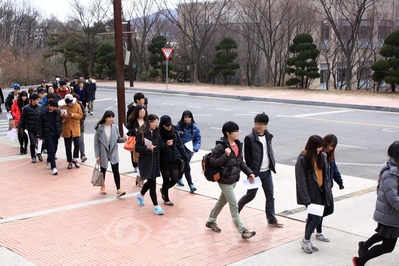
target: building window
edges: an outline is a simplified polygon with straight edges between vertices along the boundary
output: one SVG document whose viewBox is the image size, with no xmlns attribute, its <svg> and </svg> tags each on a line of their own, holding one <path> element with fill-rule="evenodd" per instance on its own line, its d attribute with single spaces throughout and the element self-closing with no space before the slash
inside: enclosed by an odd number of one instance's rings
<svg viewBox="0 0 399 266">
<path fill-rule="evenodd" d="M 341 36 L 341 39 L 345 41 L 349 40 L 351 36 L 352 30 L 351 32 L 351 28 L 350 21 L 346 19 L 341 19 L 340 22 L 339 28 L 339 32 Z"/>
<path fill-rule="evenodd" d="M 322 63 L 324 64 L 320 64 L 320 83 L 322 84 L 327 83 L 329 76 L 329 65 L 326 63 Z"/>
<path fill-rule="evenodd" d="M 372 21 L 370 20 L 362 20 L 360 24 L 359 30 L 358 41 L 358 47 L 361 48 L 367 48 L 370 44 L 372 37 Z"/>
<path fill-rule="evenodd" d="M 381 20 L 379 21 L 378 30 L 378 40 L 381 41 L 381 40 L 384 41 L 387 36 L 393 31 L 393 21 L 391 20 Z"/>
<path fill-rule="evenodd" d="M 371 71 L 370 62 L 360 62 L 357 71 L 357 76 L 358 80 L 366 80 L 370 78 L 371 76 Z"/>
<path fill-rule="evenodd" d="M 337 82 L 341 83 L 346 81 L 346 68 L 345 68 L 341 67 L 343 68 L 338 68 L 337 71 Z"/>
</svg>

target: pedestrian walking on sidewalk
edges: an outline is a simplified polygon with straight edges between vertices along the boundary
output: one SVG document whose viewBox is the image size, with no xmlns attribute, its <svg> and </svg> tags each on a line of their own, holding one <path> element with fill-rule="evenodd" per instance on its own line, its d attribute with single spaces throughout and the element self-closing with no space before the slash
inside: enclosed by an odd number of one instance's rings
<svg viewBox="0 0 399 266">
<path fill-rule="evenodd" d="M 28 94 L 26 91 L 21 91 L 19 95 L 12 105 L 11 108 L 11 115 L 13 116 L 14 122 L 14 126 L 18 132 L 18 139 L 20 146 L 20 154 L 22 155 L 27 154 L 28 138 L 24 127 L 20 127 L 18 130 L 18 125 L 21 115 L 23 107 L 27 105 L 29 105 Z"/>
<path fill-rule="evenodd" d="M 37 141 L 37 129 L 39 117 L 42 108 L 38 104 L 40 99 L 38 93 L 32 93 L 30 96 L 30 104 L 22 108 L 22 113 L 17 126 L 17 130 L 25 129 L 28 131 L 28 135 L 30 143 L 30 151 L 32 163 L 36 163 L 36 155 L 40 161 L 44 161 L 41 154 L 41 150 L 36 153 L 35 148 Z"/>
<path fill-rule="evenodd" d="M 265 113 L 260 113 L 255 116 L 254 121 L 254 126 L 251 133 L 246 136 L 244 140 L 244 151 L 245 161 L 249 168 L 253 171 L 255 176 L 260 178 L 264 194 L 266 199 L 265 206 L 266 219 L 267 219 L 269 226 L 280 227 L 285 226 L 281 223 L 279 223 L 275 215 L 275 210 L 274 187 L 271 171 L 275 172 L 275 160 L 272 145 L 272 140 L 273 136 L 267 129 L 269 118 Z M 252 201 L 255 197 L 258 190 L 257 188 L 248 190 L 246 194 L 238 201 L 238 211 L 240 212 L 246 204 Z"/>
<path fill-rule="evenodd" d="M 221 231 L 216 222 L 218 216 L 227 202 L 229 204 L 231 216 L 236 227 L 243 239 L 248 239 L 254 236 L 257 232 L 246 229 L 239 215 L 237 202 L 234 191 L 236 184 L 240 178 L 240 172 L 243 171 L 248 176 L 251 183 L 252 183 L 255 176 L 250 168 L 246 164 L 243 159 L 242 152 L 242 144 L 238 138 L 239 127 L 234 121 L 229 121 L 224 124 L 222 128 L 223 137 L 218 141 L 216 141 L 216 145 L 213 150 L 210 159 L 210 163 L 212 167 L 222 167 L 223 169 L 218 184 L 221 190 L 221 193 L 218 200 L 210 213 L 206 226 L 215 232 L 221 232 Z"/>
<path fill-rule="evenodd" d="M 82 111 L 82 117 L 80 120 L 80 130 L 79 145 L 79 149 L 81 161 L 82 163 L 86 161 L 87 159 L 85 151 L 84 132 L 84 124 L 87 114 L 86 109 L 83 104 L 80 100 L 80 98 L 79 94 L 75 93 L 73 93 L 73 98 L 74 96 L 77 100 L 77 105 L 78 103 Z"/>
<path fill-rule="evenodd" d="M 62 136 L 64 139 L 65 148 L 67 159 L 68 164 L 67 169 L 72 169 L 72 164 L 77 168 L 81 167 L 78 161 L 79 155 L 79 141 L 81 132 L 80 131 L 80 120 L 82 119 L 83 115 L 80 105 L 77 103 L 77 99 L 72 96 L 72 94 L 66 94 L 64 100 L 59 101 L 59 109 L 61 113 L 62 121 Z M 72 142 L 73 144 L 73 158 L 72 155 Z"/>
<path fill-rule="evenodd" d="M 185 176 L 190 189 L 190 192 L 193 193 L 197 190 L 192 181 L 190 162 L 192 157 L 194 153 L 199 151 L 201 144 L 201 135 L 200 130 L 197 124 L 195 123 L 192 112 L 188 110 L 184 111 L 180 120 L 175 127 L 184 145 L 187 154 L 189 159 L 185 164 L 184 168 L 184 172 L 180 173 L 178 184 L 181 186 L 185 186 L 182 180 L 183 173 Z M 192 144 L 192 150 L 189 150 L 185 144 L 191 142 Z"/>
<path fill-rule="evenodd" d="M 299 155 L 295 166 L 296 188 L 297 203 L 307 207 L 311 204 L 314 204 L 326 206 L 331 202 L 331 188 L 326 154 L 322 152 L 323 140 L 320 136 L 316 135 L 310 136 L 306 145 Z M 320 223 L 322 218 L 323 217 L 308 213 L 305 229 L 305 233 L 304 237 L 300 242 L 302 249 L 307 253 L 320 250 L 311 242 L 311 235 L 316 228 Z"/>
<path fill-rule="evenodd" d="M 123 196 L 127 193 L 121 190 L 120 185 L 119 160 L 118 147 L 118 143 L 122 143 L 127 140 L 127 136 L 120 137 L 118 127 L 114 124 L 115 116 L 114 112 L 107 110 L 101 119 L 95 127 L 96 131 L 94 138 L 94 148 L 96 161 L 100 163 L 103 174 L 105 179 L 106 172 L 108 165 L 110 161 L 112 170 L 117 191 L 117 197 Z M 106 194 L 106 187 L 102 186 L 100 190 L 101 194 Z"/>
<path fill-rule="evenodd" d="M 96 88 L 96 81 L 91 78 L 93 77 L 89 76 L 88 75 L 88 80 L 86 84 L 87 98 L 88 108 L 90 116 L 91 115 L 93 115 L 94 105 L 95 98 L 97 86 Z"/>
<path fill-rule="evenodd" d="M 57 175 L 58 171 L 56 167 L 55 155 L 58 147 L 58 141 L 61 135 L 62 130 L 61 117 L 59 110 L 57 110 L 58 105 L 58 101 L 55 99 L 51 99 L 46 107 L 42 108 L 39 118 L 38 125 L 38 132 L 37 130 L 38 141 L 45 140 L 47 147 L 47 155 L 48 153 L 47 162 L 49 165 L 53 175 Z"/>
<path fill-rule="evenodd" d="M 146 120 L 147 120 L 147 111 L 144 105 L 137 105 L 134 109 L 132 113 L 130 115 L 127 120 L 128 121 L 126 127 L 128 131 L 127 135 L 129 136 L 136 137 L 136 135 L 140 128 L 144 125 Z M 138 161 L 139 153 L 134 149 L 130 152 L 132 165 L 136 172 L 137 173 L 136 178 L 136 186 L 143 187 L 144 182 L 140 177 L 140 175 L 138 165 Z"/>
<path fill-rule="evenodd" d="M 338 141 L 336 136 L 332 134 L 327 134 L 323 139 L 323 147 L 322 151 L 327 155 L 327 161 L 329 165 L 329 175 L 331 187 L 331 190 L 334 184 L 334 180 L 338 185 L 340 190 L 344 189 L 343 181 L 341 175 L 337 166 L 335 162 L 335 149 L 337 145 Z M 322 232 L 322 226 L 323 218 L 333 213 L 334 211 L 334 202 L 332 190 L 331 191 L 331 197 L 330 204 L 325 206 L 323 216 L 319 225 L 317 225 L 315 238 L 323 242 L 330 242 L 329 238 L 326 237 Z"/>
<path fill-rule="evenodd" d="M 399 140 L 392 143 L 388 149 L 388 154 L 389 158 L 388 162 L 384 164 L 380 172 L 378 180 L 376 206 L 373 218 L 378 223 L 375 234 L 371 236 L 368 240 L 359 242 L 359 248 L 358 253 L 359 257 L 354 257 L 352 260 L 354 266 L 362 266 L 366 264 L 366 262 L 383 254 L 392 252 L 394 250 L 399 234 L 399 197 L 398 193 L 399 177 L 399 172 L 398 168 L 399 164 Z M 379 242 L 383 242 L 380 245 L 374 245 Z"/>
<path fill-rule="evenodd" d="M 159 132 L 158 125 L 159 119 L 155 114 L 150 114 L 144 125 L 141 129 L 136 135 L 136 141 L 135 150 L 140 153 L 138 166 L 142 180 L 147 180 L 144 184 L 140 192 L 136 195 L 138 202 L 140 206 L 145 206 L 144 196 L 149 189 L 150 196 L 154 207 L 154 214 L 162 215 L 164 212 L 159 204 L 158 205 L 156 190 L 156 178 L 160 176 L 160 161 L 159 138 Z"/>
<path fill-rule="evenodd" d="M 174 206 L 173 202 L 170 201 L 169 194 L 169 189 L 171 188 L 178 182 L 180 173 L 179 170 L 179 157 L 185 162 L 189 161 L 186 151 L 178 133 L 172 123 L 170 116 L 166 115 L 161 117 L 160 122 L 159 128 L 160 132 L 160 158 L 161 170 L 163 181 L 161 192 L 163 201 L 164 199 L 164 204 L 170 206 Z"/>
</svg>

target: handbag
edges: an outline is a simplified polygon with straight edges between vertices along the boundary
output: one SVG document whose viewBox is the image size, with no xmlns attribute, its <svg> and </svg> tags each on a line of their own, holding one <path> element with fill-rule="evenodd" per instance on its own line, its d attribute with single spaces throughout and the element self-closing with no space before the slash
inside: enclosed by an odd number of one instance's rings
<svg viewBox="0 0 399 266">
<path fill-rule="evenodd" d="M 182 156 L 178 156 L 177 161 L 178 165 L 178 169 L 180 174 L 184 172 L 185 165 L 185 161 L 183 160 Z"/>
<path fill-rule="evenodd" d="M 91 177 L 91 182 L 93 185 L 94 186 L 104 186 L 104 177 L 102 171 L 101 173 L 100 165 L 97 161 L 93 170 L 92 179 Z"/>
<path fill-rule="evenodd" d="M 129 136 L 127 140 L 124 145 L 124 149 L 131 152 L 135 150 L 134 149 L 136 142 L 136 137 L 134 136 Z"/>
</svg>

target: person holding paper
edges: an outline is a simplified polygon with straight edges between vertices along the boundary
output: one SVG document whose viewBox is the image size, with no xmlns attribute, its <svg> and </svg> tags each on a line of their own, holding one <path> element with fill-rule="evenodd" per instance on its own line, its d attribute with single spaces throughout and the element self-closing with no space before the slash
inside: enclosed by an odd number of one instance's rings
<svg viewBox="0 0 399 266">
<path fill-rule="evenodd" d="M 326 154 L 322 152 L 323 140 L 319 135 L 312 135 L 309 138 L 305 147 L 301 152 L 297 159 L 295 167 L 296 189 L 297 203 L 300 205 L 304 205 L 307 207 L 311 204 L 315 204 L 324 206 L 328 206 L 332 198 L 331 191 L 331 187 L 326 156 Z M 308 215 L 305 228 L 305 233 L 304 237 L 300 242 L 302 249 L 307 253 L 311 253 L 319 250 L 310 240 L 313 232 L 320 223 L 323 213 L 319 216 L 311 213 L 308 208 Z"/>
<path fill-rule="evenodd" d="M 108 162 L 110 162 L 112 170 L 117 191 L 117 197 L 120 197 L 126 194 L 120 187 L 119 158 L 118 147 L 118 143 L 122 143 L 127 140 L 127 136 L 120 137 L 118 127 L 114 124 L 115 116 L 114 112 L 110 110 L 107 110 L 102 117 L 95 127 L 96 132 L 94 138 L 94 148 L 96 161 L 100 163 L 102 172 L 105 180 L 106 171 L 108 166 Z M 99 193 L 106 194 L 106 187 L 102 186 Z"/>
<path fill-rule="evenodd" d="M 52 175 L 57 175 L 58 171 L 56 167 L 55 155 L 57 150 L 58 145 L 58 141 L 61 135 L 62 130 L 61 117 L 59 110 L 57 110 L 58 105 L 58 101 L 55 99 L 51 99 L 46 107 L 43 108 L 40 114 L 38 122 L 38 132 L 37 130 L 38 137 L 38 141 L 45 140 L 47 147 L 47 154 L 48 152 L 47 162 L 52 170 Z"/>
<path fill-rule="evenodd" d="M 144 125 L 136 135 L 136 142 L 135 149 L 140 155 L 138 159 L 139 161 L 138 165 L 141 177 L 143 180 L 147 180 L 144 184 L 140 192 L 136 196 L 140 206 L 144 206 L 145 202 L 144 197 L 148 190 L 154 207 L 154 213 L 161 216 L 164 212 L 158 203 L 156 189 L 156 178 L 160 176 L 160 161 L 159 138 L 159 133 L 158 126 L 159 118 L 154 114 L 150 114 Z"/>
<path fill-rule="evenodd" d="M 17 126 L 17 130 L 25 129 L 28 131 L 28 135 L 30 143 L 30 151 L 32 163 L 36 163 L 36 156 L 38 157 L 39 161 L 44 161 L 41 154 L 41 150 L 38 150 L 38 153 L 36 154 L 35 147 L 37 140 L 37 127 L 40 114 L 42 108 L 38 105 L 40 98 L 37 93 L 32 93 L 30 96 L 30 104 L 22 108 L 22 113 Z"/>
<path fill-rule="evenodd" d="M 276 174 L 274 153 L 272 147 L 272 141 L 273 135 L 271 135 L 267 129 L 269 118 L 265 113 L 260 113 L 255 116 L 254 121 L 254 126 L 251 133 L 246 136 L 244 140 L 244 151 L 245 161 L 249 168 L 254 172 L 255 176 L 259 176 L 262 183 L 262 187 L 266 198 L 265 207 L 266 218 L 269 226 L 279 227 L 283 227 L 284 225 L 278 222 L 275 215 L 274 188 L 271 172 L 272 170 Z M 248 190 L 246 194 L 238 201 L 238 211 L 240 212 L 246 204 L 252 201 L 255 197 L 258 190 L 257 188 Z"/>
<path fill-rule="evenodd" d="M 14 120 L 14 127 L 17 128 L 21 115 L 23 107 L 24 107 L 29 104 L 28 95 L 29 94 L 25 91 L 21 91 L 18 97 L 14 102 L 11 107 L 11 114 Z M 23 126 L 17 130 L 18 134 L 18 139 L 20 146 L 20 154 L 22 155 L 27 154 L 28 138 L 28 137 Z"/>
<path fill-rule="evenodd" d="M 399 141 L 395 141 L 389 146 L 388 151 L 389 160 L 383 165 L 380 171 L 377 188 L 377 198 L 375 210 L 373 218 L 378 224 L 375 230 L 377 232 L 366 241 L 362 241 L 358 243 L 358 257 L 353 257 L 352 261 L 354 266 L 363 266 L 371 259 L 393 251 L 396 245 L 399 234 L 399 196 L 398 192 L 399 176 L 399 172 L 398 168 L 399 164 Z M 381 244 L 375 246 L 379 241 Z"/>
<path fill-rule="evenodd" d="M 197 124 L 195 123 L 192 112 L 186 109 L 182 114 L 180 121 L 175 126 L 176 130 L 179 134 L 181 139 L 184 144 L 187 155 L 188 155 L 189 159 L 185 164 L 184 170 L 184 174 L 190 188 L 190 192 L 193 193 L 197 190 L 192 181 L 190 162 L 192 157 L 194 153 L 199 151 L 201 144 L 201 135 L 200 130 Z M 180 173 L 180 177 L 178 183 L 180 186 L 184 186 L 182 179 L 183 173 Z"/>
<path fill-rule="evenodd" d="M 217 141 L 210 158 L 210 163 L 212 167 L 220 167 L 223 169 L 218 184 L 221 190 L 220 196 L 214 207 L 210 213 L 206 226 L 215 232 L 221 232 L 221 231 L 216 222 L 217 218 L 224 206 L 228 203 L 230 208 L 230 213 L 237 230 L 241 235 L 243 239 L 248 239 L 254 236 L 257 232 L 248 230 L 244 225 L 241 219 L 238 211 L 238 207 L 234 191 L 236 184 L 240 178 L 240 172 L 243 171 L 248 176 L 251 183 L 255 177 L 252 170 L 247 166 L 243 159 L 242 152 L 242 144 L 238 138 L 239 127 L 234 121 L 229 121 L 224 124 L 222 128 L 223 137 L 218 141 Z"/>
</svg>

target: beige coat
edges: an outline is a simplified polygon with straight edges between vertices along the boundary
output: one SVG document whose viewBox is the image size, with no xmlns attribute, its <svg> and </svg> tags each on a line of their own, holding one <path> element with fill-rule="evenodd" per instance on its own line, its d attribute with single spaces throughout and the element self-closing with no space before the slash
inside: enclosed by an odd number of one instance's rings
<svg viewBox="0 0 399 266">
<path fill-rule="evenodd" d="M 66 138 L 79 137 L 81 133 L 80 126 L 80 120 L 82 119 L 83 115 L 80 105 L 76 102 L 76 98 L 73 98 L 73 103 L 71 107 L 66 106 L 65 100 L 60 100 L 59 103 L 59 109 L 61 113 L 62 119 L 62 137 Z M 65 112 L 69 115 L 73 113 L 73 116 L 66 116 L 66 117 L 62 114 Z"/>
</svg>

